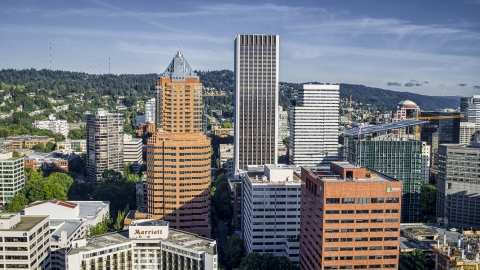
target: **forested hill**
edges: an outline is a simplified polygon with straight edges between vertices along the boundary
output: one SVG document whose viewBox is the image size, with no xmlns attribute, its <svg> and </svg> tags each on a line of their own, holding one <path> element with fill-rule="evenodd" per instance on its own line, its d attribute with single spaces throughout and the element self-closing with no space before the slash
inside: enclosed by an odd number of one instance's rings
<svg viewBox="0 0 480 270">
<path fill-rule="evenodd" d="M 59 71 L 27 69 L 23 70 L 3 69 L 0 73 L 0 82 L 10 85 L 24 85 L 26 90 L 34 92 L 38 89 L 46 89 L 51 90 L 51 98 L 63 98 L 72 93 L 85 93 L 88 100 L 89 90 L 94 90 L 99 96 L 110 95 L 115 101 L 118 96 L 124 96 L 124 105 L 129 106 L 139 100 L 144 100 L 154 96 L 154 84 L 158 78 L 158 74 L 131 74 L 115 75 L 111 74 L 97 75 L 80 72 Z M 435 96 L 428 96 L 405 92 L 401 92 L 369 87 L 362 85 L 340 84 L 340 98 L 348 98 L 352 95 L 353 100 L 386 109 L 393 110 L 400 101 L 408 99 L 414 101 L 424 110 L 434 110 L 446 108 L 459 108 L 459 98 Z M 205 98 L 206 108 L 221 108 L 228 113 L 233 112 L 234 73 L 228 69 L 218 71 L 196 71 L 205 87 L 212 87 L 227 93 L 227 97 Z M 280 82 L 280 105 L 285 107 L 289 105 L 294 97 L 299 84 Z"/>
</svg>

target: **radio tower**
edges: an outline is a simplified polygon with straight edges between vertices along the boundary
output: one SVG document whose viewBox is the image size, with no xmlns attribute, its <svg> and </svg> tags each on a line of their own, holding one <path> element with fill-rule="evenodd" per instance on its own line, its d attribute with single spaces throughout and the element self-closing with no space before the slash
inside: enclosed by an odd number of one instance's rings
<svg viewBox="0 0 480 270">
<path fill-rule="evenodd" d="M 52 70 L 52 46 L 50 42 L 50 70 Z"/>
</svg>

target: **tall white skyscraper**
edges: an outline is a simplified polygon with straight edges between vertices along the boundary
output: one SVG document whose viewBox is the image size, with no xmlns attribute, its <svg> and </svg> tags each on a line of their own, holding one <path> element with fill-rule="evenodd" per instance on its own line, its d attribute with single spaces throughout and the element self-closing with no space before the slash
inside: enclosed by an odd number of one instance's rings
<svg viewBox="0 0 480 270">
<path fill-rule="evenodd" d="M 290 113 L 290 163 L 303 166 L 309 166 L 326 165 L 338 159 L 339 93 L 339 85 L 334 85 L 304 84 L 298 92 L 297 106 L 291 108 Z"/>
<path fill-rule="evenodd" d="M 478 130 L 480 130 L 480 95 L 474 95 L 472 99 L 469 101 L 471 101 L 468 105 L 468 113 L 467 111 L 468 122 L 473 123 L 475 123 L 475 128 Z"/>
<path fill-rule="evenodd" d="M 234 175 L 238 175 L 238 170 L 243 169 L 248 165 L 277 164 L 278 126 L 278 82 L 279 60 L 279 35 L 238 35 L 235 39 L 235 101 L 234 150 Z"/>
<path fill-rule="evenodd" d="M 155 123 L 156 105 L 156 99 L 154 98 L 152 98 L 145 103 L 145 122 L 154 123 Z"/>
</svg>

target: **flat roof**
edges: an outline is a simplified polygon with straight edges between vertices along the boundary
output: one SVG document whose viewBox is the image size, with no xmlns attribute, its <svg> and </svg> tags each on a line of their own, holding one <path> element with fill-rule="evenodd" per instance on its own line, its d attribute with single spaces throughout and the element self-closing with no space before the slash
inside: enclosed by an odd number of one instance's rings
<svg viewBox="0 0 480 270">
<path fill-rule="evenodd" d="M 49 218 L 49 216 L 47 215 L 43 215 L 41 216 L 20 216 L 20 222 L 16 224 L 13 228 L 7 229 L 0 229 L 0 231 L 28 231 L 35 227 L 37 225 L 44 220 Z"/>
<path fill-rule="evenodd" d="M 168 224 L 168 222 L 167 221 L 155 219 L 156 220 L 144 220 L 139 222 L 137 221 L 132 222 L 129 226 L 131 227 L 134 226 L 167 226 Z"/>
<path fill-rule="evenodd" d="M 80 218 L 93 219 L 98 215 L 103 208 L 108 207 L 109 209 L 109 202 L 107 201 L 67 201 L 70 203 L 78 204 L 79 206 L 79 216 Z"/>
<path fill-rule="evenodd" d="M 265 176 L 264 172 L 260 172 L 246 172 L 246 174 L 252 183 L 259 184 L 279 185 L 290 184 L 298 184 L 301 182 L 301 178 L 299 177 L 295 171 L 294 171 L 292 180 L 290 181 L 277 181 L 263 180 L 263 176 Z"/>
<path fill-rule="evenodd" d="M 402 223 L 400 226 L 401 235 L 400 236 L 400 251 L 410 251 L 416 249 L 427 250 L 433 252 L 430 248 L 430 244 L 436 244 L 438 240 L 417 240 L 408 238 L 403 235 L 403 231 L 408 228 L 413 229 L 417 231 L 430 229 L 435 230 L 438 234 L 438 239 L 440 243 L 443 243 L 444 233 L 446 233 L 447 243 L 456 243 L 461 235 L 460 231 L 454 232 L 445 229 L 445 227 L 436 225 L 437 224 L 431 224 L 427 225 L 419 223 Z"/>
<path fill-rule="evenodd" d="M 393 122 L 391 123 L 381 124 L 370 126 L 360 128 L 356 128 L 344 131 L 342 134 L 344 134 L 348 136 L 358 136 L 359 134 L 359 130 L 361 129 L 361 133 L 360 134 L 368 134 L 385 131 L 395 129 L 397 129 L 410 126 L 419 125 L 426 123 L 428 123 L 428 121 L 416 120 L 403 120 L 401 121 Z"/>
<path fill-rule="evenodd" d="M 204 252 L 211 255 L 216 255 L 216 241 L 211 239 L 199 237 L 198 235 L 173 229 L 169 229 L 169 236 L 165 239 L 129 239 L 129 230 L 114 232 L 87 239 L 87 245 L 79 248 L 75 248 L 71 249 L 68 255 L 76 254 L 82 252 L 87 252 L 119 244 L 124 244 L 138 242 L 158 242 L 160 247 L 160 243 L 167 242 L 178 246 L 184 248 L 200 252 Z"/>
<path fill-rule="evenodd" d="M 326 182 L 397 182 L 398 180 L 387 176 L 378 172 L 372 170 L 366 169 L 367 175 L 370 175 L 370 177 L 363 178 L 347 179 L 341 178 L 341 176 L 336 174 L 329 169 L 318 169 L 304 168 L 308 171 L 316 175 L 319 180 Z M 351 168 L 359 168 L 354 165 L 353 164 Z M 349 168 L 348 166 L 343 168 Z"/>
<path fill-rule="evenodd" d="M 67 234 L 67 238 L 70 238 L 73 233 L 76 232 L 83 222 L 83 220 L 79 219 L 51 219 L 50 222 L 50 227 L 55 227 L 59 226 L 51 235 L 51 242 L 58 242 L 61 237 L 61 232 L 66 230 Z"/>
</svg>

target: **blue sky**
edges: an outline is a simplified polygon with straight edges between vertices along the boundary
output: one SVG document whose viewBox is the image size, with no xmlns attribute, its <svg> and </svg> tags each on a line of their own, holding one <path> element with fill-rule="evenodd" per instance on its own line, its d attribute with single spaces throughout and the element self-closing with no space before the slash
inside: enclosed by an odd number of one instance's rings
<svg viewBox="0 0 480 270">
<path fill-rule="evenodd" d="M 233 69 L 234 38 L 236 34 L 280 34 L 280 80 L 290 82 L 318 81 L 336 83 L 343 82 L 430 95 L 465 95 L 480 94 L 480 0 L 369 1 L 365 0 L 311 1 L 304 0 L 288 1 L 123 1 L 69 1 L 1 0 L 0 5 L 0 68 L 43 68 L 49 65 L 49 44 L 52 43 L 52 69 L 89 72 L 91 59 L 91 73 L 108 73 L 108 59 L 110 55 L 111 73 L 162 73 L 180 47 L 193 69 L 202 70 Z"/>
</svg>

